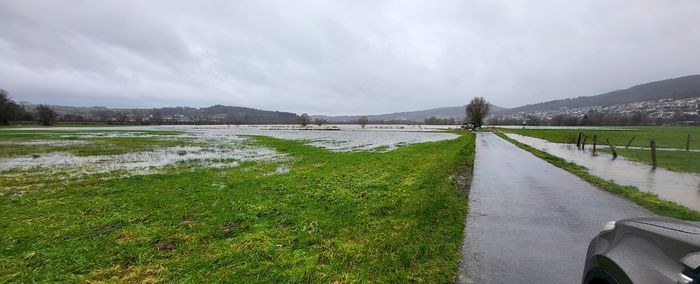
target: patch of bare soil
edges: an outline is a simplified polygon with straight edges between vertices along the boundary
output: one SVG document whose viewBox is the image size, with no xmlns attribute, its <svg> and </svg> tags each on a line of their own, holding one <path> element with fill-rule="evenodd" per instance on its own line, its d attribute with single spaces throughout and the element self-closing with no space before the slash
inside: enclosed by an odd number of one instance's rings
<svg viewBox="0 0 700 284">
<path fill-rule="evenodd" d="M 243 223 L 241 222 L 228 222 L 230 223 L 226 223 L 220 226 L 221 230 L 225 232 L 228 232 L 238 227 Z"/>
<path fill-rule="evenodd" d="M 180 224 L 189 224 L 196 223 L 197 221 L 197 219 L 193 218 L 187 218 L 180 222 Z"/>
<path fill-rule="evenodd" d="M 174 243 L 170 241 L 161 240 L 161 241 L 156 242 L 155 247 L 156 245 L 157 250 L 162 251 L 171 251 L 175 249 L 176 247 Z"/>
<path fill-rule="evenodd" d="M 98 232 L 111 232 L 117 230 L 119 227 L 116 225 L 101 225 L 103 226 L 99 226 L 93 229 L 93 231 Z"/>
<path fill-rule="evenodd" d="M 468 193 L 470 188 L 472 177 L 472 171 L 473 171 L 472 167 L 464 166 L 466 167 L 462 167 L 452 174 L 450 177 L 455 183 L 456 190 L 460 190 Z"/>
</svg>

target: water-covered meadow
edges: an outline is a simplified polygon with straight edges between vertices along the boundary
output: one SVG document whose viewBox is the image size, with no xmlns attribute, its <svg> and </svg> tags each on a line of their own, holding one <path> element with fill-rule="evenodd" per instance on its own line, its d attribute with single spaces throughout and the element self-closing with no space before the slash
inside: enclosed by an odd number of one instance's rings
<svg viewBox="0 0 700 284">
<path fill-rule="evenodd" d="M 418 274 L 434 282 L 448 281 L 456 268 L 466 206 L 466 194 L 459 189 L 464 180 L 454 172 L 468 172 L 473 155 L 474 135 L 441 129 L 412 126 L 375 126 L 365 129 L 355 126 L 219 126 L 176 126 L 22 129 L 0 130 L 0 224 L 0 282 L 27 281 L 149 282 L 239 279 L 258 279 L 264 282 L 278 282 L 284 279 L 352 282 L 366 280 L 409 281 Z"/>
</svg>

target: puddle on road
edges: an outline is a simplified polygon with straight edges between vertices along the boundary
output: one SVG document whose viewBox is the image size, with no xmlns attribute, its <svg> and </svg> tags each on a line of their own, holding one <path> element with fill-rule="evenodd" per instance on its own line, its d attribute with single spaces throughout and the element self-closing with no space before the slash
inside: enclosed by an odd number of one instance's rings
<svg viewBox="0 0 700 284">
<path fill-rule="evenodd" d="M 549 142 L 545 140 L 511 133 L 506 133 L 508 137 L 538 149 L 588 168 L 591 174 L 608 180 L 613 179 L 617 184 L 637 186 L 640 190 L 653 193 L 664 199 L 675 202 L 696 210 L 700 210 L 700 175 L 691 173 L 680 173 L 657 167 L 655 170 L 652 166 L 629 160 L 619 156 L 614 160 L 611 154 L 598 152 L 597 156 L 592 155 L 591 146 L 587 146 L 585 151 L 578 150 L 575 145 Z"/>
</svg>

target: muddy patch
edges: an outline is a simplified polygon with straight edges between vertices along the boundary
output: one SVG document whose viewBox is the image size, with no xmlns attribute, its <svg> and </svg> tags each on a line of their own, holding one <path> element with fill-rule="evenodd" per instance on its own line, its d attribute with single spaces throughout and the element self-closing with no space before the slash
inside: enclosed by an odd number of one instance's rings
<svg viewBox="0 0 700 284">
<path fill-rule="evenodd" d="M 240 227 L 240 224 L 241 226 L 242 222 L 228 222 L 230 223 L 226 223 L 220 226 L 220 229 L 224 232 L 229 232 L 234 229 Z"/>
<path fill-rule="evenodd" d="M 468 193 L 471 185 L 472 175 L 473 169 L 472 167 L 464 166 L 459 169 L 455 172 L 449 177 L 454 183 L 456 189 Z"/>
<path fill-rule="evenodd" d="M 116 230 L 120 228 L 119 227 L 118 225 L 101 225 L 103 226 L 99 226 L 93 229 L 93 231 L 98 232 L 111 232 Z"/>
<path fill-rule="evenodd" d="M 176 246 L 173 241 L 162 240 L 155 243 L 155 246 L 158 251 L 170 251 L 175 250 Z"/>
<path fill-rule="evenodd" d="M 180 222 L 180 224 L 186 225 L 188 224 L 192 224 L 197 222 L 197 219 L 193 218 L 187 218 Z"/>
</svg>

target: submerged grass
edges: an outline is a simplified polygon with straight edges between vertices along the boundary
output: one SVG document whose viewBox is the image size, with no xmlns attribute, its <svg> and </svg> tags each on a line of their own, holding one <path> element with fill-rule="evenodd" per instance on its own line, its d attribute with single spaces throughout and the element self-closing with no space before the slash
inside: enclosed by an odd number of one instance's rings
<svg viewBox="0 0 700 284">
<path fill-rule="evenodd" d="M 657 165 L 670 170 L 680 172 L 685 172 L 700 173 L 700 152 L 672 151 L 657 151 Z M 652 163 L 650 150 L 634 149 L 626 149 L 622 148 L 616 150 L 619 155 L 629 159 L 651 165 Z M 610 153 L 610 149 L 601 149 L 601 151 Z"/>
<path fill-rule="evenodd" d="M 643 207 L 656 214 L 685 220 L 696 221 L 700 221 L 700 212 L 688 208 L 673 202 L 661 199 L 655 194 L 644 192 L 633 186 L 626 186 L 620 185 L 611 180 L 607 180 L 590 174 L 586 168 L 577 164 L 568 161 L 512 139 L 500 132 L 495 132 L 498 136 L 531 153 L 536 156 L 589 182 L 604 190 L 625 198 Z"/>
<path fill-rule="evenodd" d="M 467 192 L 455 189 L 454 172 L 471 168 L 474 154 L 474 134 L 462 134 L 458 139 L 411 145 L 389 152 L 374 151 L 337 153 L 305 145 L 301 142 L 255 136 L 256 144 L 272 148 L 289 156 L 288 160 L 281 162 L 246 162 L 235 168 L 172 170 L 164 173 L 106 180 L 95 177 L 42 184 L 34 178 L 24 181 L 17 177 L 0 177 L 0 182 L 24 182 L 36 186 L 22 195 L 0 194 L 0 282 L 55 282 L 59 281 L 110 282 L 381 282 L 450 282 L 456 270 L 467 207 Z M 277 171 L 280 166 L 289 171 Z"/>
<path fill-rule="evenodd" d="M 597 135 L 598 143 L 605 144 L 608 138 L 615 145 L 619 155 L 642 163 L 651 164 L 651 156 L 649 148 L 649 140 L 655 140 L 658 148 L 668 148 L 685 149 L 690 133 L 690 149 L 700 149 L 700 127 L 694 126 L 642 126 L 638 127 L 621 127 L 608 130 L 568 129 L 498 129 L 502 131 L 534 137 L 557 143 L 570 143 L 575 144 L 580 131 L 589 136 Z M 700 173 L 700 153 L 696 152 L 674 151 L 666 151 L 658 150 L 657 155 L 658 166 L 675 171 Z M 624 149 L 625 145 L 636 135 L 630 146 L 639 147 L 644 147 L 648 149 Z M 593 143 L 588 138 L 587 144 Z M 602 151 L 610 152 L 603 147 Z"/>
<path fill-rule="evenodd" d="M 8 157 L 32 155 L 39 155 L 51 152 L 66 152 L 77 156 L 110 155 L 123 154 L 131 152 L 146 151 L 161 147 L 188 146 L 199 145 L 196 143 L 180 139 L 161 139 L 168 136 L 181 134 L 182 132 L 176 131 L 144 130 L 129 131 L 113 130 L 92 130 L 88 131 L 72 130 L 52 130 L 48 131 L 36 130 L 1 130 L 0 135 L 1 146 L 0 157 Z M 32 144 L 32 142 L 42 142 L 60 141 L 65 143 L 60 145 L 44 144 Z M 102 137 L 98 135 L 117 135 Z M 120 138 L 119 135 L 129 135 Z M 92 134 L 86 138 L 85 134 Z M 75 145 L 69 142 L 76 142 Z"/>
<path fill-rule="evenodd" d="M 600 142 L 605 143 L 606 139 L 610 139 L 618 147 L 626 145 L 634 135 L 636 136 L 631 145 L 637 147 L 649 147 L 649 140 L 655 140 L 657 147 L 674 148 L 685 149 L 688 135 L 691 134 L 690 149 L 700 149 L 700 126 L 639 126 L 637 127 L 612 127 L 609 129 L 531 129 L 499 129 L 499 130 L 538 138 L 557 143 L 575 143 L 580 131 L 589 136 L 597 135 Z M 589 138 L 588 143 L 592 143 Z"/>
</svg>

